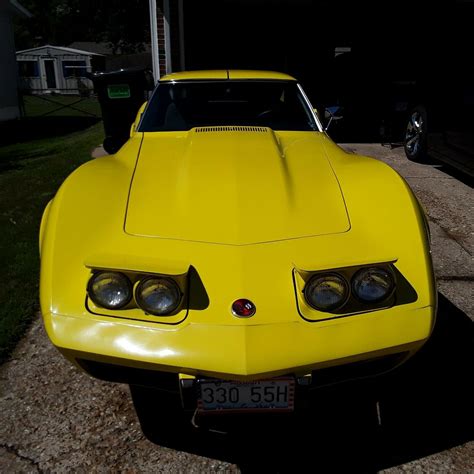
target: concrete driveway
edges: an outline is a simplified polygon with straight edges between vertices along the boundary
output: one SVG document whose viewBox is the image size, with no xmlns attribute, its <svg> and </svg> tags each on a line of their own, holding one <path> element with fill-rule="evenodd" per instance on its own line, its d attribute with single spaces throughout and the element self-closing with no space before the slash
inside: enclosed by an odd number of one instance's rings
<svg viewBox="0 0 474 474">
<path fill-rule="evenodd" d="M 390 150 L 379 145 L 355 144 L 344 146 L 349 150 L 376 157 L 390 164 L 407 179 L 427 211 L 431 229 L 434 261 L 439 284 L 439 324 L 432 338 L 422 351 L 399 371 L 375 384 L 354 384 L 348 387 L 325 390 L 316 397 L 308 410 L 292 419 L 269 425 L 258 423 L 243 428 L 231 435 L 199 434 L 167 448 L 144 439 L 137 421 L 127 387 L 100 382 L 78 372 L 60 356 L 48 341 L 38 317 L 10 360 L 0 368 L 0 472 L 103 472 L 118 471 L 131 472 L 184 471 L 189 472 L 254 470 L 276 472 L 303 470 L 366 472 L 397 472 L 474 471 L 473 410 L 471 381 L 474 371 L 473 291 L 474 199 L 472 189 L 462 178 L 439 166 L 414 164 L 406 161 L 402 149 Z"/>
</svg>

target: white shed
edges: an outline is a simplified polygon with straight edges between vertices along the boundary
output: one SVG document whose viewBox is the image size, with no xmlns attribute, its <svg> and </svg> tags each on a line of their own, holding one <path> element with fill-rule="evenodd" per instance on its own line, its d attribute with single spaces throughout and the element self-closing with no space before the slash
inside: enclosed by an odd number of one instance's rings
<svg viewBox="0 0 474 474">
<path fill-rule="evenodd" d="M 26 91 L 39 94 L 44 93 L 77 94 L 86 89 L 93 89 L 92 81 L 88 77 L 88 73 L 92 72 L 92 61 L 103 56 L 103 55 L 87 51 L 59 46 L 46 45 L 17 52 L 17 59 L 19 70 L 21 88 Z"/>
</svg>

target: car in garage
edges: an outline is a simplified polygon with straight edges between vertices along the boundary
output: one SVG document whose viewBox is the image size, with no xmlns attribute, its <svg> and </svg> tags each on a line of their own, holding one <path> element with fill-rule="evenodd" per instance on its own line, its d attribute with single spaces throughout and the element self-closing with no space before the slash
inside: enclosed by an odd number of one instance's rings
<svg viewBox="0 0 474 474">
<path fill-rule="evenodd" d="M 406 101 L 409 106 L 408 111 L 404 124 L 403 142 L 407 158 L 414 161 L 424 162 L 432 158 L 442 161 L 460 170 L 469 176 L 474 177 L 474 70 L 471 63 L 458 63 L 457 67 L 449 69 L 450 73 L 446 76 L 434 75 L 427 80 L 415 81 L 412 86 L 406 89 Z"/>
<path fill-rule="evenodd" d="M 406 45 L 387 55 L 386 62 L 395 65 L 386 76 L 383 95 L 377 99 L 386 107 L 382 116 L 391 134 L 388 139 L 393 142 L 403 144 L 408 159 L 420 162 L 438 161 L 458 170 L 470 177 L 474 177 L 474 67 L 471 60 L 470 20 L 474 11 L 472 2 L 459 2 L 449 9 L 443 10 L 443 24 L 457 25 L 448 35 L 440 35 L 436 24 L 426 26 L 426 31 L 420 32 L 418 51 L 424 54 L 414 54 L 412 45 Z"/>
<path fill-rule="evenodd" d="M 436 298 L 427 224 L 422 208 L 405 181 L 393 169 L 378 160 L 345 152 L 330 140 L 297 79 L 285 74 L 259 71 L 221 70 L 173 73 L 161 79 L 148 103 L 141 107 L 127 143 L 116 154 L 92 160 L 71 173 L 45 210 L 40 229 L 41 271 L 41 308 L 48 337 L 64 356 L 81 369 L 98 378 L 130 384 L 144 430 L 167 417 L 173 426 L 182 426 L 170 406 L 181 406 L 184 414 L 214 415 L 291 412 L 308 391 L 333 383 L 385 373 L 411 358 L 429 338 L 435 322 Z"/>
</svg>

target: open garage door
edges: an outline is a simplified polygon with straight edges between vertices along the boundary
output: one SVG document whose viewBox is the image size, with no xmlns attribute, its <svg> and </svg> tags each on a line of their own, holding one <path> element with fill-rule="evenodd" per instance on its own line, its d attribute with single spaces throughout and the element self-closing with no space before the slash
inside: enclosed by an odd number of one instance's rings
<svg viewBox="0 0 474 474">
<path fill-rule="evenodd" d="M 333 89 L 334 61 L 337 53 L 351 51 L 371 58 L 372 64 L 346 71 L 348 79 L 363 76 L 373 75 L 377 67 L 388 64 L 395 67 L 393 57 L 393 47 L 402 49 L 413 40 L 407 28 L 407 21 L 416 38 L 417 45 L 423 42 L 425 25 L 424 8 L 415 2 L 400 1 L 371 3 L 361 2 L 294 0 L 202 0 L 198 2 L 191 0 L 184 0 L 184 44 L 186 69 L 233 68 L 278 70 L 296 76 L 304 85 L 313 100 L 319 101 Z"/>
<path fill-rule="evenodd" d="M 321 77 L 320 64 L 328 62 L 333 53 L 328 42 L 322 41 L 317 12 L 318 8 L 315 2 L 278 0 L 274 1 L 240 1 L 225 0 L 221 1 L 184 1 L 185 56 L 187 69 L 231 68 L 275 70 L 292 74 L 304 82 L 308 88 L 317 83 Z"/>
<path fill-rule="evenodd" d="M 470 33 L 474 2 L 463 0 L 449 0 L 433 3 L 411 0 L 392 0 L 385 2 L 355 2 L 332 0 L 182 0 L 181 43 L 185 69 L 243 68 L 277 70 L 291 74 L 300 80 L 314 105 L 319 109 L 332 105 L 342 105 L 345 110 L 344 117 L 331 132 L 336 133 L 339 126 L 343 134 L 335 139 L 375 141 L 382 131 L 388 140 L 400 142 L 408 114 L 418 101 L 432 102 L 440 89 L 456 92 L 459 80 L 468 88 L 457 94 L 447 94 L 444 106 L 463 105 L 460 117 L 473 116 L 463 107 L 470 102 L 469 78 L 473 75 L 467 69 L 472 62 L 468 59 L 472 53 Z"/>
</svg>

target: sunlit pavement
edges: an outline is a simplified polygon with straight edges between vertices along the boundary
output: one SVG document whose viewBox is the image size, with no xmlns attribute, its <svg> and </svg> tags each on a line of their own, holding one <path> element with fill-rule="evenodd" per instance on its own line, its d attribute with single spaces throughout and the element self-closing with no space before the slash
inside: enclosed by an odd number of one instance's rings
<svg viewBox="0 0 474 474">
<path fill-rule="evenodd" d="M 409 471 L 424 472 L 469 471 L 474 469 L 473 410 L 471 382 L 474 371 L 473 302 L 474 196 L 466 178 L 438 165 L 420 165 L 406 161 L 402 150 L 367 144 L 350 144 L 346 149 L 378 158 L 388 163 L 407 179 L 425 208 L 430 222 L 434 263 L 439 283 L 439 325 L 427 346 L 401 370 L 375 383 L 350 385 L 323 391 L 315 396 L 309 408 L 286 420 L 260 420 L 241 427 L 234 433 L 223 435 L 208 433 L 183 433 L 183 438 L 166 448 L 144 439 L 135 416 L 127 387 L 100 382 L 80 373 L 64 360 L 48 342 L 38 318 L 10 360 L 0 370 L 0 472 L 84 471 L 99 472 L 121 471 L 134 472 L 181 471 L 185 472 L 224 471 L 294 472 L 299 470 L 326 472 L 382 472 Z"/>
<path fill-rule="evenodd" d="M 378 145 L 364 144 L 347 144 L 342 147 L 356 153 L 375 157 L 389 164 L 403 176 L 414 191 L 427 213 L 431 231 L 433 260 L 439 289 L 439 324 L 431 344 L 397 380 L 402 382 L 394 391 L 391 402 L 394 406 L 398 400 L 400 407 L 395 412 L 399 429 L 390 434 L 393 443 L 384 445 L 386 452 L 378 466 L 401 462 L 406 464 L 386 470 L 390 472 L 400 469 L 419 472 L 448 471 L 469 471 L 474 469 L 474 450 L 473 435 L 474 419 L 472 399 L 469 395 L 474 365 L 474 262 L 474 194 L 472 188 L 473 179 L 433 160 L 427 164 L 412 163 L 406 159 L 402 148 L 392 149 Z M 407 432 L 403 434 L 403 424 L 406 424 Z"/>
</svg>

